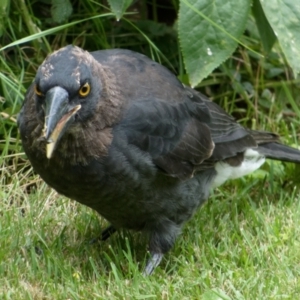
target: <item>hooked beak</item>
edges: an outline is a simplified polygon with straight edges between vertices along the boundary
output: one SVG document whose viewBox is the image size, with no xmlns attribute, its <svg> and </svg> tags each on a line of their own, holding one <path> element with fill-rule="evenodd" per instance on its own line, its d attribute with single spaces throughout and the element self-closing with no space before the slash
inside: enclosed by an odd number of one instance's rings
<svg viewBox="0 0 300 300">
<path fill-rule="evenodd" d="M 54 151 L 60 139 L 63 135 L 69 126 L 74 120 L 74 116 L 81 107 L 80 105 L 73 106 L 69 104 L 69 99 L 68 92 L 64 89 L 58 86 L 52 88 L 46 93 L 45 106 L 45 120 L 43 132 L 47 143 L 46 148 L 46 155 L 49 160 L 52 156 Z"/>
</svg>

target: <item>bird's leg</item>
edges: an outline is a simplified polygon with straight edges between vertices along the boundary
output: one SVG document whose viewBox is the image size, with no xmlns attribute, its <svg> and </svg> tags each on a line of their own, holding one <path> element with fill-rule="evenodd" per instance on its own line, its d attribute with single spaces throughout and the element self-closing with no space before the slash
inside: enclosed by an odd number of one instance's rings
<svg viewBox="0 0 300 300">
<path fill-rule="evenodd" d="M 151 253 L 151 257 L 147 262 L 147 264 L 142 274 L 146 276 L 151 275 L 154 270 L 160 263 L 163 257 L 163 253 L 153 253 L 152 255 Z"/>
<path fill-rule="evenodd" d="M 100 236 L 92 239 L 90 242 L 90 244 L 93 244 L 99 241 L 104 241 L 108 239 L 111 235 L 117 231 L 115 227 L 112 225 L 109 226 L 102 231 Z"/>
<path fill-rule="evenodd" d="M 112 225 L 109 226 L 101 232 L 100 240 L 103 241 L 107 240 L 111 235 L 117 231 L 115 227 Z"/>
<path fill-rule="evenodd" d="M 160 263 L 162 259 L 164 254 L 170 250 L 173 246 L 178 235 L 180 231 L 180 226 L 168 220 L 159 226 L 158 227 L 156 223 L 156 227 L 155 230 L 152 230 L 150 236 L 149 248 L 151 256 L 147 263 L 145 268 L 143 274 L 147 276 L 151 274 Z"/>
</svg>

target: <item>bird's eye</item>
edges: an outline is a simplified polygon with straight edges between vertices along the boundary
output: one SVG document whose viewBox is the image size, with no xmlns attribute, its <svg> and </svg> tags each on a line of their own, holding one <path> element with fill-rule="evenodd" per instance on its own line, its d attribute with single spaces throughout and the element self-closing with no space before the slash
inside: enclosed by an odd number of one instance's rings
<svg viewBox="0 0 300 300">
<path fill-rule="evenodd" d="M 91 88 L 89 83 L 86 83 L 82 85 L 79 91 L 79 95 L 82 97 L 86 97 L 90 92 Z"/>
<path fill-rule="evenodd" d="M 37 96 L 43 96 L 43 94 L 40 89 L 38 85 L 36 84 L 34 87 L 34 91 Z"/>
</svg>

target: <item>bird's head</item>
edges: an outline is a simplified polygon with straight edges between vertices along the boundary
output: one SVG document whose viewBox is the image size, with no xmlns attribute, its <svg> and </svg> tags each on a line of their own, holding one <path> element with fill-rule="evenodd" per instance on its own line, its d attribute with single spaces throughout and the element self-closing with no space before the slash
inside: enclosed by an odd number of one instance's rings
<svg viewBox="0 0 300 300">
<path fill-rule="evenodd" d="M 36 108 L 39 118 L 44 124 L 43 137 L 46 141 L 46 156 L 50 159 L 61 137 L 68 131 L 89 119 L 93 114 L 96 108 L 102 88 L 101 80 L 99 78 L 96 60 L 88 52 L 73 46 L 68 46 L 59 50 L 48 56 L 39 68 L 34 83 L 34 88 Z"/>
</svg>

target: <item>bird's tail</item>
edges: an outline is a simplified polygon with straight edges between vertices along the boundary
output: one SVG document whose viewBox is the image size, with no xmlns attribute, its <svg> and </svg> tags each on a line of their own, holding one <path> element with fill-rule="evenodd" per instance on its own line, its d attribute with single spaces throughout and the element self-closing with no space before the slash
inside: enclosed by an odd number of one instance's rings
<svg viewBox="0 0 300 300">
<path fill-rule="evenodd" d="M 300 150 L 275 142 L 269 142 L 271 143 L 267 143 L 259 144 L 257 149 L 256 150 L 260 153 L 271 159 L 289 162 L 300 163 Z"/>
</svg>

